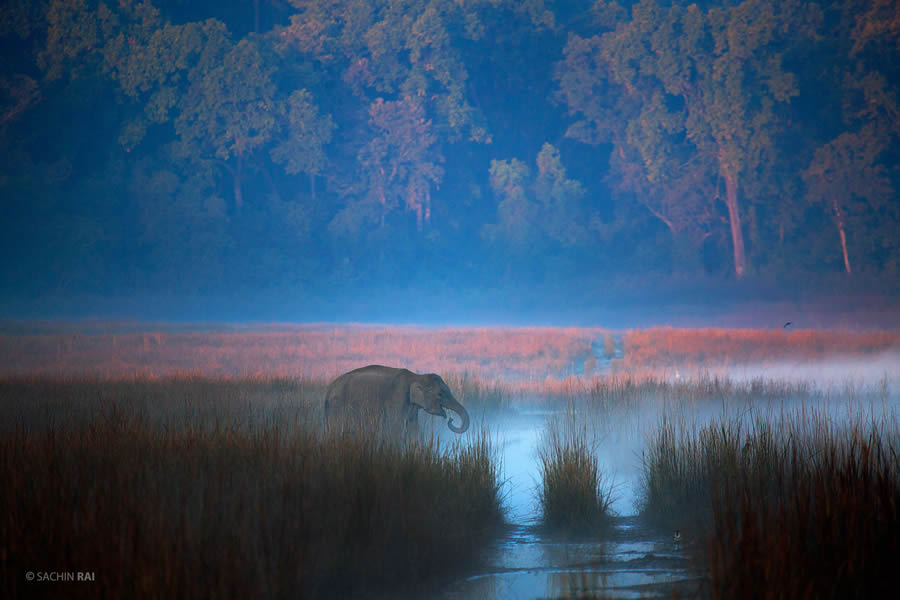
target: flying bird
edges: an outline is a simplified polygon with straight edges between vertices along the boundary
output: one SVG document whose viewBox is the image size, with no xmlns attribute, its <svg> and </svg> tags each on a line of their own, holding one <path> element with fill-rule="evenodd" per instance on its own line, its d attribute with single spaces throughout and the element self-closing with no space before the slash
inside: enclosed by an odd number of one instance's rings
<svg viewBox="0 0 900 600">
<path fill-rule="evenodd" d="M 788 321 L 783 325 L 783 329 L 787 329 L 788 327 L 792 325 L 792 322 Z"/>
</svg>

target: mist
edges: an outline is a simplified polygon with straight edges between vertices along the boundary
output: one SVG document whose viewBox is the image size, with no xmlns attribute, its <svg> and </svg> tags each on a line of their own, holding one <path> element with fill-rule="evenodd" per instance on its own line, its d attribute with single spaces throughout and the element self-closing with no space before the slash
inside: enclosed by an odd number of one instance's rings
<svg viewBox="0 0 900 600">
<path fill-rule="evenodd" d="M 537 449 L 551 421 L 581 423 L 587 422 L 604 473 L 614 488 L 612 509 L 620 516 L 633 516 L 641 511 L 642 457 L 651 437 L 667 421 L 687 431 L 696 431 L 705 426 L 719 422 L 741 422 L 746 431 L 751 431 L 757 419 L 775 421 L 806 411 L 826 415 L 839 429 L 855 422 L 900 422 L 900 365 L 895 352 L 867 365 L 854 361 L 826 361 L 793 369 L 737 368 L 719 374 L 723 383 L 732 382 L 738 389 L 726 389 L 707 398 L 692 400 L 690 390 L 705 378 L 717 377 L 709 374 L 672 376 L 669 381 L 675 386 L 661 393 L 646 392 L 629 399 L 626 405 L 601 409 L 588 391 L 576 396 L 520 400 L 524 404 L 514 416 L 484 419 L 493 435 L 501 442 L 504 470 L 509 486 L 509 509 L 513 522 L 535 522 L 540 516 L 536 492 L 540 482 Z M 754 380 L 779 391 L 771 397 L 765 392 L 749 393 Z"/>
</svg>

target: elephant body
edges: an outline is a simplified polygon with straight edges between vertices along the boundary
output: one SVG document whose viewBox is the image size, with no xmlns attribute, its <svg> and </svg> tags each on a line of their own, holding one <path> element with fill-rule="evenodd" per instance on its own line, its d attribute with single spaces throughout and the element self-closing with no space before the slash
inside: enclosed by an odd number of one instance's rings
<svg viewBox="0 0 900 600">
<path fill-rule="evenodd" d="M 454 397 L 445 382 L 436 374 L 416 374 L 406 369 L 374 365 L 370 365 L 346 373 L 338 377 L 328 386 L 325 397 L 324 411 L 326 427 L 364 431 L 373 428 L 414 436 L 418 430 L 418 412 L 420 408 L 431 414 L 446 418 L 446 409 L 457 413 L 463 422 L 458 428 L 450 418 L 447 426 L 456 433 L 463 433 L 469 427 L 469 416 L 466 410 Z"/>
</svg>

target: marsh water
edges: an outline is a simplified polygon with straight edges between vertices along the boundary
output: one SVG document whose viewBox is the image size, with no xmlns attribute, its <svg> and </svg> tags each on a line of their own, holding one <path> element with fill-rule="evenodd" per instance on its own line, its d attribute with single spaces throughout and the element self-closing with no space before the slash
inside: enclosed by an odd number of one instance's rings
<svg viewBox="0 0 900 600">
<path fill-rule="evenodd" d="M 724 397 L 714 402 L 689 400 L 675 397 L 653 399 L 630 406 L 609 407 L 601 413 L 594 410 L 537 401 L 529 408 L 525 402 L 514 412 L 495 419 L 483 418 L 499 451 L 505 484 L 508 531 L 483 551 L 480 569 L 461 576 L 426 596 L 440 600 L 471 598 L 504 599 L 595 598 L 694 598 L 709 595 L 703 575 L 690 560 L 686 547 L 697 541 L 685 530 L 676 542 L 674 532 L 654 527 L 639 515 L 641 456 L 651 433 L 658 428 L 662 415 L 685 419 L 696 427 L 717 418 L 743 418 L 753 414 L 778 414 L 797 407 L 815 407 L 839 421 L 859 410 L 874 416 L 891 413 L 898 404 L 898 397 L 888 398 L 889 382 L 897 382 L 899 363 L 894 355 L 865 363 L 782 363 L 777 369 L 747 366 L 725 374 L 735 381 L 749 381 L 765 376 L 788 382 L 808 382 L 811 387 L 796 398 L 781 399 L 775 404 L 755 398 Z M 612 525 L 605 533 L 564 538 L 547 534 L 541 527 L 536 491 L 540 480 L 538 449 L 550 422 L 570 418 L 588 426 L 602 470 L 614 485 Z M 623 357 L 622 339 L 615 338 L 615 356 L 604 355 L 598 343 L 592 345 L 597 372 L 609 372 L 612 359 Z M 669 376 L 678 382 L 677 369 Z"/>
<path fill-rule="evenodd" d="M 518 599 L 569 598 L 652 598 L 672 597 L 675 592 L 681 597 L 694 597 L 701 587 L 701 579 L 689 571 L 689 564 L 680 547 L 668 534 L 644 527 L 637 516 L 619 516 L 605 539 L 573 541 L 546 539 L 535 533 L 533 525 L 516 526 L 511 533 L 487 551 L 493 558 L 485 570 L 455 582 L 434 597 L 439 598 L 514 598 Z"/>
<path fill-rule="evenodd" d="M 613 475 L 616 486 L 614 508 L 616 516 L 610 529 L 601 536 L 556 537 L 545 534 L 540 528 L 536 489 L 539 478 L 538 446 L 549 419 L 558 415 L 559 411 L 534 409 L 522 411 L 490 427 L 502 458 L 503 474 L 506 483 L 509 530 L 484 551 L 483 568 L 458 579 L 431 596 L 437 599 L 488 598 L 505 599 L 570 598 L 637 598 L 670 597 L 677 591 L 683 598 L 695 596 L 702 581 L 691 570 L 681 543 L 673 541 L 673 533 L 649 527 L 637 514 L 634 494 L 640 460 L 638 446 L 642 425 L 631 420 L 628 425 L 611 428 L 605 433 L 602 445 L 617 448 L 616 452 L 600 452 L 604 465 Z"/>
<path fill-rule="evenodd" d="M 777 415 L 796 407 L 817 408 L 837 423 L 860 411 L 873 417 L 896 413 L 900 398 L 887 394 L 887 382 L 882 393 L 880 385 L 857 387 L 845 384 L 833 395 L 827 388 L 808 397 L 753 407 L 737 398 L 712 403 L 660 399 L 643 403 L 638 407 L 612 407 L 602 413 L 570 407 L 523 407 L 496 420 L 485 419 L 501 460 L 506 496 L 508 531 L 483 551 L 480 570 L 463 575 L 429 596 L 441 600 L 469 598 L 524 599 L 567 598 L 694 598 L 709 595 L 702 574 L 688 556 L 687 547 L 696 541 L 689 531 L 680 532 L 680 541 L 674 539 L 675 532 L 656 528 L 639 516 L 642 453 L 652 432 L 658 429 L 662 415 L 684 418 L 695 427 L 721 417 L 730 418 L 769 413 Z M 538 449 L 551 421 L 574 418 L 576 423 L 586 423 L 594 440 L 601 471 L 612 479 L 615 517 L 608 532 L 565 538 L 551 536 L 541 529 L 537 493 L 540 478 Z M 896 371 L 891 372 L 890 381 L 897 382 Z"/>
</svg>

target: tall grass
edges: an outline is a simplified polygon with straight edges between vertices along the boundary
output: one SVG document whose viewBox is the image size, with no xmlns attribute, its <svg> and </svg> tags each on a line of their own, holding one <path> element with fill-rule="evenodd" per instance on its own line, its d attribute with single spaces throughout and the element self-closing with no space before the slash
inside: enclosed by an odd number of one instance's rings
<svg viewBox="0 0 900 600">
<path fill-rule="evenodd" d="M 584 392 L 595 409 L 603 411 L 615 408 L 633 408 L 648 399 L 657 403 L 686 405 L 701 403 L 740 406 L 762 403 L 768 404 L 809 396 L 813 390 L 809 382 L 759 377 L 743 381 L 711 374 L 704 370 L 695 375 L 674 379 L 653 373 L 631 373 L 615 374 L 590 380 Z"/>
<path fill-rule="evenodd" d="M 593 433 L 585 422 L 577 422 L 573 411 L 561 417 L 550 418 L 543 434 L 538 450 L 540 480 L 538 495 L 543 524 L 549 530 L 586 535 L 596 533 L 609 523 L 614 487 L 610 476 L 601 470 Z"/>
<path fill-rule="evenodd" d="M 712 367 L 751 363 L 776 364 L 786 359 L 819 360 L 834 357 L 869 356 L 888 350 L 900 348 L 900 333 L 891 331 L 869 332 L 768 329 L 729 329 L 719 328 L 685 329 L 666 327 L 656 327 L 643 330 L 629 330 L 625 335 L 625 366 L 630 369 L 696 365 Z"/>
<path fill-rule="evenodd" d="M 663 421 L 644 456 L 643 514 L 671 527 L 685 529 L 697 550 L 708 562 L 715 595 L 725 598 L 870 598 L 896 594 L 900 580 L 895 560 L 900 554 L 900 434 L 894 418 L 857 413 L 839 420 L 824 410 L 800 408 L 769 416 L 758 414 L 749 420 L 725 419 L 697 428 L 683 422 Z"/>
<path fill-rule="evenodd" d="M 207 375 L 245 376 L 250 375 L 308 376 L 327 379 L 367 364 L 403 366 L 418 372 L 467 372 L 490 376 L 533 379 L 563 373 L 589 355 L 594 329 L 537 327 L 505 328 L 466 327 L 434 329 L 406 326 L 309 325 L 303 326 L 279 325 L 253 329 L 224 326 L 218 329 L 194 331 L 162 326 L 153 331 L 118 330 L 113 323 L 107 332 L 97 324 L 87 332 L 71 331 L 61 325 L 58 333 L 42 328 L 29 333 L 18 327 L 15 334 L 0 334 L 0 375 L 19 374 L 170 375 L 178 371 L 197 371 Z"/>
<path fill-rule="evenodd" d="M 639 492 L 640 512 L 655 523 L 673 529 L 696 531 L 705 529 L 710 525 L 713 497 L 719 485 L 731 485 L 737 480 L 744 465 L 743 449 L 746 444 L 743 420 L 737 419 L 716 422 L 696 429 L 682 417 L 675 422 L 665 415 L 642 456 L 642 477 Z"/>
<path fill-rule="evenodd" d="M 451 389 L 456 399 L 464 405 L 470 413 L 490 413 L 500 411 L 510 407 L 512 395 L 511 390 L 497 379 L 493 380 L 465 372 L 463 373 L 454 373 L 444 376 L 445 381 Z"/>
<path fill-rule="evenodd" d="M 411 443 L 383 443 L 371 436 L 322 436 L 318 416 L 300 401 L 295 412 L 287 409 L 284 393 L 296 398 L 310 393 L 309 384 L 267 380 L 219 381 L 194 377 L 156 380 L 0 380 L 0 399 L 4 424 L 0 433 L 0 565 L 3 597 L 259 597 L 339 597 L 373 589 L 412 589 L 433 577 L 453 573 L 470 562 L 502 522 L 498 457 L 485 432 L 446 446 L 429 439 Z M 25 571 L 95 571 L 97 582 L 82 585 L 26 582 Z"/>
<path fill-rule="evenodd" d="M 848 598 L 892 597 L 900 587 L 897 559 L 900 554 L 900 442 L 895 423 L 855 421 L 846 428 L 812 414 L 801 428 L 795 420 L 789 425 L 786 438 L 759 435 L 756 441 L 769 443 L 764 447 L 752 446 L 748 450 L 750 465 L 737 485 L 724 487 L 713 501 L 714 520 L 709 555 L 714 587 L 722 597 L 782 598 L 787 597 Z"/>
<path fill-rule="evenodd" d="M 577 367 L 588 364 L 588 376 L 596 364 L 590 348 L 601 342 L 607 358 L 615 354 L 616 341 L 609 330 L 590 328 L 522 327 L 482 327 L 430 328 L 400 326 L 320 325 L 223 326 L 205 329 L 162 324 L 146 325 L 93 323 L 79 327 L 61 323 L 12 326 L 0 323 L 0 375 L 50 374 L 116 376 L 126 375 L 167 376 L 182 372 L 195 372 L 210 376 L 302 376 L 328 379 L 366 364 L 404 366 L 418 372 L 467 373 L 541 392 L 566 385 L 566 375 L 574 376 Z M 612 360 L 612 372 L 652 371 L 658 375 L 675 366 L 716 368 L 737 365 L 775 363 L 785 359 L 812 360 L 835 357 L 868 357 L 900 347 L 900 333 L 795 330 L 651 328 L 624 332 L 624 358 Z"/>
</svg>

